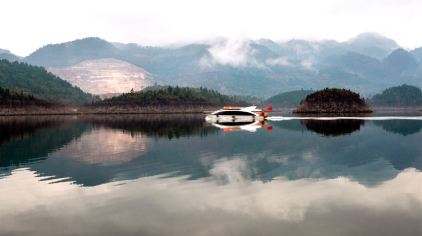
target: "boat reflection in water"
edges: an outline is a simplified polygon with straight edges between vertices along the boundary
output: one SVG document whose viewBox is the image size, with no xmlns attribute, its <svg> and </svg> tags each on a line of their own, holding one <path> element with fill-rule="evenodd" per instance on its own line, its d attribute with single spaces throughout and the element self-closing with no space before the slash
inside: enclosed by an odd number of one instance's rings
<svg viewBox="0 0 422 236">
<path fill-rule="evenodd" d="M 206 121 L 208 122 L 213 126 L 223 130 L 225 132 L 241 131 L 256 132 L 258 128 L 259 129 L 265 127 L 265 125 L 269 122 L 266 120 L 254 120 L 250 121 L 234 122 L 221 122 L 217 120 L 218 121 Z M 267 126 L 267 130 L 272 130 L 272 126 Z"/>
</svg>

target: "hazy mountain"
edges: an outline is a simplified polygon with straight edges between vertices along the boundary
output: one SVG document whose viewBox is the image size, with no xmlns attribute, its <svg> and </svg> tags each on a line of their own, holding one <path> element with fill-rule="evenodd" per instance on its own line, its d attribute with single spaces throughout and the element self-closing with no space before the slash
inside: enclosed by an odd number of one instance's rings
<svg viewBox="0 0 422 236">
<path fill-rule="evenodd" d="M 49 71 L 72 84 L 79 87 L 83 90 L 92 94 L 100 95 L 107 94 L 117 94 L 130 92 L 132 89 L 138 91 L 152 84 L 150 80 L 151 75 L 141 68 L 127 62 L 115 59 L 95 59 L 81 62 L 75 65 L 63 68 L 52 67 L 48 69 Z"/>
<path fill-rule="evenodd" d="M 283 42 L 277 42 L 269 39 L 249 40 L 219 40 L 208 43 L 196 44 L 190 44 L 179 47 L 146 47 L 135 44 L 111 43 L 98 38 L 88 38 L 60 44 L 50 44 L 39 49 L 23 60 L 27 62 L 47 67 L 62 68 L 66 69 L 84 61 L 98 59 L 111 58 L 126 62 L 143 69 L 151 74 L 150 82 L 166 85 L 193 86 L 197 87 L 201 86 L 211 88 L 227 94 L 250 95 L 265 97 L 287 91 L 305 89 L 318 89 L 326 87 L 343 87 L 367 94 L 372 94 L 385 88 L 404 83 L 409 83 L 418 85 L 422 84 L 421 50 L 415 50 L 408 52 L 402 49 L 392 40 L 374 33 L 364 33 L 346 42 L 339 42 L 332 40 L 314 41 L 295 39 Z M 88 73 L 82 78 L 94 81 L 93 76 Z"/>
<path fill-rule="evenodd" d="M 383 60 L 384 65 L 386 70 L 393 75 L 397 76 L 404 75 L 413 75 L 418 66 L 418 64 L 416 60 L 411 53 L 403 49 L 399 48 L 394 51 Z"/>
<path fill-rule="evenodd" d="M 388 55 L 392 50 L 399 48 L 399 45 L 393 40 L 385 37 L 376 33 L 368 32 L 360 34 L 347 42 L 349 50 L 370 56 L 375 58 L 382 59 Z"/>
<path fill-rule="evenodd" d="M 10 61 L 16 61 L 20 60 L 20 57 L 13 54 L 8 50 L 2 49 L 0 49 L 0 60 L 4 59 Z"/>
<path fill-rule="evenodd" d="M 9 50 L 1 49 L 0 47 L 0 54 L 9 53 L 11 52 Z"/>
<path fill-rule="evenodd" d="M 13 54 L 9 53 L 0 53 L 0 60 L 4 59 L 10 61 L 19 61 L 20 59 L 21 58 Z"/>
<path fill-rule="evenodd" d="M 82 61 L 86 60 L 106 58 L 115 57 L 115 54 L 119 51 L 112 44 L 102 39 L 98 38 L 92 37 L 59 44 L 50 44 L 43 47 L 30 54 L 28 57 L 24 58 L 24 61 L 34 65 L 41 65 L 47 67 L 62 67 L 76 64 Z"/>
<path fill-rule="evenodd" d="M 418 63 L 422 63 L 422 47 L 418 47 L 420 48 L 417 48 L 411 51 L 411 52 L 414 57 L 418 62 Z"/>
<path fill-rule="evenodd" d="M 373 79 L 379 76 L 383 76 L 383 72 L 384 68 L 382 62 L 375 58 L 364 55 L 359 53 L 351 52 L 347 52 L 346 54 L 338 55 L 327 58 L 324 62 L 325 66 L 330 67 L 334 69 L 340 70 L 346 73 L 350 73 L 356 76 L 363 77 L 368 77 Z"/>
</svg>

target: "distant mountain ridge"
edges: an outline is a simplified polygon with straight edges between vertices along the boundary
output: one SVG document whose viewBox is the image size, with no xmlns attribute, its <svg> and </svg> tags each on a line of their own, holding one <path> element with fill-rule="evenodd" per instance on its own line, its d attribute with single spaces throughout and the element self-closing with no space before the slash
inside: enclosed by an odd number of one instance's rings
<svg viewBox="0 0 422 236">
<path fill-rule="evenodd" d="M 98 59 L 102 58 L 113 57 L 118 50 L 110 43 L 102 39 L 95 37 L 90 37 L 69 42 L 65 43 L 55 44 L 50 44 L 38 49 L 23 59 L 26 62 L 31 64 L 36 65 L 47 67 L 62 67 L 76 64 L 85 60 Z"/>
<path fill-rule="evenodd" d="M 349 45 L 349 50 L 370 56 L 381 60 L 387 56 L 391 51 L 401 47 L 393 40 L 378 34 L 370 32 L 359 34 L 359 35 L 352 39 L 347 42 Z"/>
<path fill-rule="evenodd" d="M 2 49 L 0 49 L 0 60 L 4 59 L 10 61 L 16 61 L 20 60 L 20 57 L 17 56 L 13 54 L 8 50 Z"/>
<path fill-rule="evenodd" d="M 99 38 L 92 37 L 59 44 L 52 44 L 44 46 L 21 60 L 29 63 L 46 67 L 66 69 L 84 61 L 90 61 L 99 59 L 110 58 L 130 63 L 149 73 L 151 83 L 179 86 L 204 87 L 217 90 L 225 94 L 246 95 L 265 97 L 288 91 L 304 89 L 320 89 L 326 87 L 342 87 L 366 94 L 373 94 L 389 87 L 404 83 L 414 84 L 418 86 L 422 86 L 422 48 L 409 51 L 403 49 L 393 40 L 374 33 L 364 33 L 346 42 L 338 42 L 333 40 L 313 41 L 295 39 L 284 42 L 277 42 L 267 39 L 235 41 L 231 40 L 217 40 L 216 42 L 191 44 L 178 47 L 145 47 L 134 44 L 112 43 Z"/>
</svg>

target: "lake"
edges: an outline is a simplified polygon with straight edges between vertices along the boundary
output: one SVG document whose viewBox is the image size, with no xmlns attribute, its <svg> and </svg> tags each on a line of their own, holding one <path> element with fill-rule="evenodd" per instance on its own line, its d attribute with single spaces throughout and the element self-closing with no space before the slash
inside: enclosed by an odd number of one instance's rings
<svg viewBox="0 0 422 236">
<path fill-rule="evenodd" d="M 163 116 L 152 115 L 98 116 L 79 116 L 0 117 L 0 235 L 246 235 L 343 235 L 422 235 L 422 119 L 344 119 L 326 120 L 304 119 L 274 119 L 262 124 L 246 127 L 223 127 L 206 123 L 201 115 L 185 115 Z"/>
</svg>

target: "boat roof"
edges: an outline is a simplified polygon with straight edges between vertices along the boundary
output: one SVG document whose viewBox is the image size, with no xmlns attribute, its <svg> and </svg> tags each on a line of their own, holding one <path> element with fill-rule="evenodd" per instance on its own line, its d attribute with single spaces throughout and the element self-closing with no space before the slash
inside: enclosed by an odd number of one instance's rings
<svg viewBox="0 0 422 236">
<path fill-rule="evenodd" d="M 247 111 L 251 112 L 252 111 L 262 111 L 259 109 L 257 109 L 257 106 L 240 107 L 227 106 L 225 106 L 224 105 L 223 110 L 234 110 Z"/>
<path fill-rule="evenodd" d="M 222 112 L 233 111 L 231 112 L 248 113 L 254 115 L 258 115 L 255 113 L 263 111 L 261 110 L 256 108 L 256 106 L 251 106 L 249 107 L 224 107 L 223 109 L 217 110 L 211 113 L 212 114 L 217 114 Z"/>
</svg>

